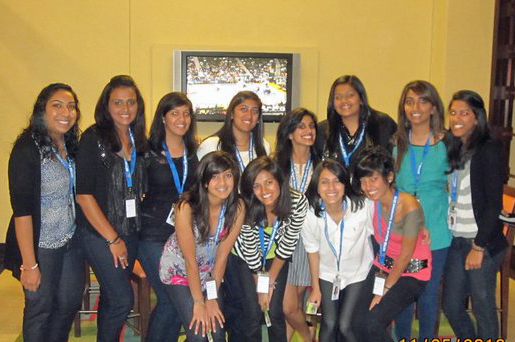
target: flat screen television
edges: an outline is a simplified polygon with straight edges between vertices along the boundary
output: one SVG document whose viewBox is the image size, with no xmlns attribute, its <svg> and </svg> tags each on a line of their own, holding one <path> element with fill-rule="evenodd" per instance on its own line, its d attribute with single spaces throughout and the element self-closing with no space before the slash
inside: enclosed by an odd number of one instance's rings
<svg viewBox="0 0 515 342">
<path fill-rule="evenodd" d="M 298 105 L 298 90 L 294 86 L 299 84 L 298 75 L 298 55 L 289 53 L 260 53 L 238 52 L 196 51 L 175 51 L 174 56 L 174 90 L 185 92 L 194 105 L 197 121 L 224 121 L 228 103 L 237 92 L 247 90 L 255 92 L 260 98 L 263 104 L 263 120 L 270 122 L 279 121 L 284 114 Z"/>
</svg>

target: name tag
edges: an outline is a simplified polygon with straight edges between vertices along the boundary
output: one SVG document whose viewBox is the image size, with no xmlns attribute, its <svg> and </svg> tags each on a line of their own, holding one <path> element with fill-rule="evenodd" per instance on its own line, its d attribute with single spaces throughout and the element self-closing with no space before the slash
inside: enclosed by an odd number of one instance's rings
<svg viewBox="0 0 515 342">
<path fill-rule="evenodd" d="M 316 304 L 315 303 L 307 302 L 306 305 L 306 314 L 311 315 L 316 315 L 318 310 L 318 308 Z"/>
<path fill-rule="evenodd" d="M 272 325 L 269 314 L 268 310 L 266 310 L 265 312 L 264 310 L 264 314 L 265 322 L 267 327 L 271 327 Z"/>
<path fill-rule="evenodd" d="M 260 273 L 258 274 L 257 287 L 257 292 L 260 293 L 265 294 L 269 293 L 269 289 L 270 279 L 268 273 Z"/>
<path fill-rule="evenodd" d="M 212 279 L 213 280 L 208 280 L 206 283 L 206 287 L 207 299 L 210 300 L 217 299 L 217 291 L 216 280 Z"/>
<path fill-rule="evenodd" d="M 450 229 L 456 228 L 455 227 L 457 223 L 457 211 L 454 205 L 451 204 L 449 207 L 448 214 L 448 225 Z"/>
<path fill-rule="evenodd" d="M 167 217 L 166 222 L 168 224 L 173 226 L 174 225 L 173 220 L 173 216 L 174 208 L 173 205 Z"/>
<path fill-rule="evenodd" d="M 125 202 L 126 212 L 126 216 L 127 218 L 131 218 L 136 217 L 136 201 L 133 197 L 132 199 L 127 199 Z"/>
<path fill-rule="evenodd" d="M 376 274 L 374 282 L 373 290 L 373 294 L 376 295 L 383 296 L 386 278 L 384 275 Z"/>
<path fill-rule="evenodd" d="M 339 275 L 336 275 L 336 276 L 333 282 L 332 292 L 331 296 L 331 300 L 333 300 L 334 301 L 339 299 L 340 285 L 340 280 Z"/>
</svg>

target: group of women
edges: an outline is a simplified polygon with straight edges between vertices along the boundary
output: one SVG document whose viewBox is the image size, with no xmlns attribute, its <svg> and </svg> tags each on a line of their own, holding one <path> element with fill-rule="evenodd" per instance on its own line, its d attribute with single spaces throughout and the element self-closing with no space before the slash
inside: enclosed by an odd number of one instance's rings
<svg viewBox="0 0 515 342">
<path fill-rule="evenodd" d="M 25 294 L 23 329 L 24 341 L 66 341 L 74 316 L 81 306 L 85 256 L 100 283 L 97 341 L 116 341 L 134 300 L 129 278 L 136 258 L 141 262 L 157 298 L 148 329 L 147 341 L 176 341 L 183 325 L 189 341 L 226 341 L 226 332 L 230 341 L 261 341 L 261 323 L 267 324 L 270 341 L 290 341 L 295 330 L 305 342 L 315 339 L 307 324 L 304 300 L 308 287 L 307 312 L 322 311 L 319 341 L 392 341 L 387 326 L 394 320 L 396 337 L 410 337 L 414 303 L 418 301 L 420 338 L 435 336 L 440 282 L 444 277 L 442 306 L 457 337 L 498 337 L 494 290 L 497 270 L 503 256 L 505 244 L 498 216 L 501 210 L 502 182 L 499 145 L 489 134 L 483 99 L 473 91 L 457 91 L 449 104 L 449 130 L 444 130 L 444 107 L 436 89 L 425 80 L 407 83 L 400 98 L 397 125 L 390 117 L 371 108 L 362 82 L 355 76 L 341 76 L 332 84 L 327 107 L 327 121 L 318 124 L 314 113 L 297 107 L 282 118 L 272 159 L 269 143 L 262 137 L 262 104 L 257 94 L 247 91 L 238 92 L 229 104 L 223 126 L 198 146 L 193 105 L 183 93 L 167 93 L 159 102 L 147 141 L 144 101 L 132 77 L 116 76 L 104 87 L 95 109 L 95 123 L 79 136 L 80 111 L 77 96 L 67 84 L 50 84 L 38 95 L 29 125 L 16 140 L 9 163 L 9 182 L 13 216 L 8 230 L 6 264 L 20 280 Z M 477 329 L 465 309 L 465 297 L 471 296 Z"/>
</svg>

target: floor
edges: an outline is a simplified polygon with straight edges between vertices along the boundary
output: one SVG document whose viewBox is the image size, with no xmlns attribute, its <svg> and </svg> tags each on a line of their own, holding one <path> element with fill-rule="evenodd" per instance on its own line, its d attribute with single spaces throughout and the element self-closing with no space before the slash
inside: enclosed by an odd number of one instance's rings
<svg viewBox="0 0 515 342">
<path fill-rule="evenodd" d="M 0 313 L 0 337 L 0 342 L 13 342 L 20 335 L 22 324 L 23 296 L 19 282 L 12 277 L 10 272 L 6 271 L 0 274 L 0 296 L 1 300 Z M 515 341 L 515 280 L 510 280 L 510 309 L 508 326 L 512 328 L 508 330 L 508 341 L 513 342 Z"/>
</svg>

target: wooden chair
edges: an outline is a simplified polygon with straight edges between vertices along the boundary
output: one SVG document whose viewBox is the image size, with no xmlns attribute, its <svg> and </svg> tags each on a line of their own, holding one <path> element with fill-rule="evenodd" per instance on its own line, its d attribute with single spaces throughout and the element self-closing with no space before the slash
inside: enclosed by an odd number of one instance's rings
<svg viewBox="0 0 515 342">
<path fill-rule="evenodd" d="M 509 298 L 509 287 L 510 273 L 514 273 L 511 277 L 515 279 L 515 270 L 510 272 L 510 268 L 512 260 L 513 247 L 515 235 L 515 224 L 504 224 L 503 231 L 508 243 L 508 247 L 503 261 L 500 268 L 500 306 L 498 309 L 501 317 L 500 321 L 501 335 L 502 338 L 507 339 L 508 333 L 508 320 Z M 515 213 L 515 188 L 506 185 L 504 186 L 503 201 L 503 210 L 508 213 Z"/>
<path fill-rule="evenodd" d="M 141 336 L 141 341 L 145 341 L 151 309 L 151 287 L 144 271 L 139 262 L 136 260 L 130 279 L 133 288 L 135 300 L 133 309 L 127 318 L 126 324 L 134 331 L 137 336 Z M 91 283 L 91 277 L 93 274 L 88 263 L 86 261 L 85 270 L 85 287 L 83 297 L 83 302 L 81 310 L 76 315 L 74 322 L 74 333 L 75 337 L 81 337 L 81 323 L 80 319 L 81 315 L 90 314 L 96 314 L 98 310 L 93 310 L 90 305 L 91 295 L 99 293 L 99 286 Z"/>
</svg>

